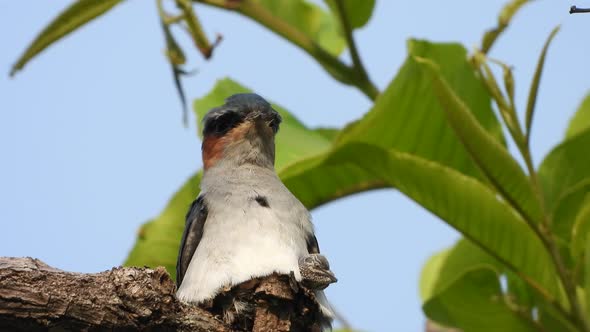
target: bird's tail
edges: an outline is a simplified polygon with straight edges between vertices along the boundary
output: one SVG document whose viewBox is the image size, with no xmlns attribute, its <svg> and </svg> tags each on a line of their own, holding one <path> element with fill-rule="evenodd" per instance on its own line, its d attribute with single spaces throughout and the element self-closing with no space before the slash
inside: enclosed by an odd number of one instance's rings
<svg viewBox="0 0 590 332">
<path fill-rule="evenodd" d="M 332 323 L 334 319 L 335 315 L 333 310 L 326 297 L 323 290 L 316 290 L 315 295 L 316 299 L 319 305 L 321 315 L 320 322 L 321 327 L 325 331 L 332 331 Z"/>
</svg>

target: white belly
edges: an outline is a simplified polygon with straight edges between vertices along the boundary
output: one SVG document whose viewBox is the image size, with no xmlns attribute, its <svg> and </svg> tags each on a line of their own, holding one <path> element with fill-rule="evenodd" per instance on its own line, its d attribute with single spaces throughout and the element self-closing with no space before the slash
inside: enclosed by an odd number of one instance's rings
<svg viewBox="0 0 590 332">
<path fill-rule="evenodd" d="M 299 220 L 293 220 L 287 211 L 281 215 L 276 209 L 264 207 L 247 202 L 235 202 L 243 207 L 234 206 L 210 207 L 209 216 L 205 224 L 203 236 L 193 256 L 181 285 L 178 290 L 177 295 L 183 301 L 199 303 L 212 298 L 225 286 L 233 286 L 256 277 L 264 276 L 277 272 L 283 274 L 288 274 L 293 271 L 297 280 L 301 279 L 297 260 L 307 253 L 305 232 Z"/>
</svg>

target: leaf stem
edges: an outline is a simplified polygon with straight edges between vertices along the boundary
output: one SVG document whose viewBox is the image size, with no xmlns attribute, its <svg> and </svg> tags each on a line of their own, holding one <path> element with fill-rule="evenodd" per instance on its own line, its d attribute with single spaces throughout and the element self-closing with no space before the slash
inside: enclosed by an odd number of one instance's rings
<svg viewBox="0 0 590 332">
<path fill-rule="evenodd" d="M 359 76 L 355 67 L 348 66 L 320 46 L 307 35 L 292 25 L 276 16 L 262 5 L 255 1 L 247 0 L 193 0 L 193 1 L 216 7 L 234 11 L 248 17 L 289 41 L 307 53 L 319 62 L 333 78 L 345 84 L 351 85 L 356 87 L 366 95 L 370 99 L 374 101 L 379 94 L 379 89 L 367 78 L 363 79 Z"/>
<path fill-rule="evenodd" d="M 342 25 L 343 31 L 349 48 L 354 70 L 356 71 L 359 76 L 359 79 L 362 80 L 370 81 L 368 74 L 361 60 L 353 35 L 353 30 L 350 23 L 345 7 L 342 0 L 335 0 L 336 11 Z M 378 94 L 378 90 L 376 93 Z"/>
</svg>

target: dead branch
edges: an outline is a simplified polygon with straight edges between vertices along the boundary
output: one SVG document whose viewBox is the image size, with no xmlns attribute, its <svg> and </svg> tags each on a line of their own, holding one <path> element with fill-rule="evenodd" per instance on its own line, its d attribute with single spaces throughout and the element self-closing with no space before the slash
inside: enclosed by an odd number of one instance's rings
<svg viewBox="0 0 590 332">
<path fill-rule="evenodd" d="M 225 332 L 237 330 L 225 325 L 218 316 L 202 308 L 182 303 L 176 299 L 174 283 L 164 268 L 159 267 L 155 269 L 127 267 L 118 267 L 104 272 L 92 274 L 72 273 L 53 268 L 36 259 L 0 257 L 0 330 L 17 331 L 61 330 L 72 331 L 86 330 L 99 331 L 105 330 L 128 331 L 142 330 L 173 331 L 212 331 Z M 273 276 L 256 280 L 234 287 L 253 289 L 249 298 L 253 306 L 250 329 L 254 331 L 309 331 L 318 330 L 314 313 L 318 310 L 311 291 L 293 289 L 289 282 L 289 276 Z"/>
</svg>

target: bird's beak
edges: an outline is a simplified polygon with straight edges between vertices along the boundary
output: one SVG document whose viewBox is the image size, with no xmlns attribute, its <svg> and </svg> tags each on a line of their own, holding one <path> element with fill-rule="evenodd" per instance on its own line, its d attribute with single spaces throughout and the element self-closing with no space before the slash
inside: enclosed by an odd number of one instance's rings
<svg viewBox="0 0 590 332">
<path fill-rule="evenodd" d="M 253 118 L 254 124 L 259 134 L 268 139 L 269 138 L 274 137 L 281 119 L 277 119 L 276 116 L 270 115 L 262 114 Z"/>
</svg>

